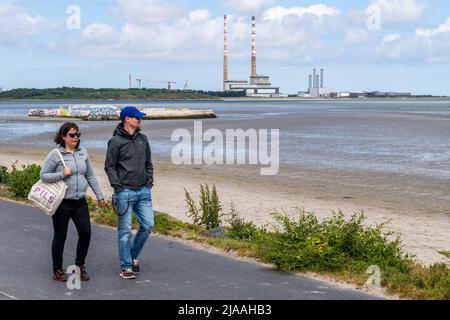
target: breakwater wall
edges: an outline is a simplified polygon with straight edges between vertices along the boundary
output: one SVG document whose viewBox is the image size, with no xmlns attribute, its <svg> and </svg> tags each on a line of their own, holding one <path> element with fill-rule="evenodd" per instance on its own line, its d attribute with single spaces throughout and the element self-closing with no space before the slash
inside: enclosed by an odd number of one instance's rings
<svg viewBox="0 0 450 320">
<path fill-rule="evenodd" d="M 31 109 L 28 114 L 29 117 L 54 118 L 74 118 L 88 121 L 119 120 L 120 113 L 123 107 L 115 106 L 103 106 L 80 105 L 76 106 L 72 106 L 56 108 L 51 108 L 47 109 L 43 108 L 37 109 Z M 213 110 L 197 110 L 186 108 L 139 108 L 141 112 L 145 113 L 146 117 L 143 119 L 150 120 L 188 119 L 216 118 L 217 116 Z"/>
</svg>

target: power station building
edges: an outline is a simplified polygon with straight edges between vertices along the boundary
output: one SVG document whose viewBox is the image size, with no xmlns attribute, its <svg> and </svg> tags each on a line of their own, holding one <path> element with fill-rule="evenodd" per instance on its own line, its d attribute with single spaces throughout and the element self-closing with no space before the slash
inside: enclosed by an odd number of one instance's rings
<svg viewBox="0 0 450 320">
<path fill-rule="evenodd" d="M 325 81 L 324 80 L 324 69 L 320 69 L 320 74 L 316 74 L 316 69 L 313 69 L 313 74 L 308 76 L 309 81 L 308 90 L 309 97 L 314 98 L 320 98 L 331 97 L 334 92 L 335 92 L 333 88 L 328 88 L 324 86 Z"/>
<path fill-rule="evenodd" d="M 224 19 L 224 53 L 223 90 L 226 92 L 245 92 L 245 95 L 249 97 L 278 97 L 287 96 L 280 94 L 279 87 L 274 86 L 270 83 L 269 76 L 262 75 L 258 75 L 256 69 L 256 18 L 252 16 L 252 40 L 251 63 L 251 70 L 250 81 L 244 80 L 230 80 L 228 77 L 228 44 L 227 21 L 227 17 L 225 14 Z"/>
<path fill-rule="evenodd" d="M 302 98 L 357 98 L 361 99 L 370 98 L 391 98 L 406 97 L 410 97 L 413 95 L 408 92 L 399 93 L 395 92 L 382 92 L 378 91 L 372 92 L 361 91 L 353 92 L 337 92 L 332 88 L 325 87 L 324 69 L 320 69 L 320 74 L 317 73 L 317 69 L 313 69 L 313 73 L 308 76 L 308 90 L 305 92 L 299 92 L 298 96 Z"/>
</svg>

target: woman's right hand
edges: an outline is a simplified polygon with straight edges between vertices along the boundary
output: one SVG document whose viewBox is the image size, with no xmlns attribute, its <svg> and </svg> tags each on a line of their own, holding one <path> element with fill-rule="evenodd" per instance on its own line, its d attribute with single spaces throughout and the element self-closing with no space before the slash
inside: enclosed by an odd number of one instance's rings
<svg viewBox="0 0 450 320">
<path fill-rule="evenodd" d="M 71 168 L 67 167 L 65 168 L 64 169 L 64 175 L 65 177 L 70 176 L 72 172 Z"/>
</svg>

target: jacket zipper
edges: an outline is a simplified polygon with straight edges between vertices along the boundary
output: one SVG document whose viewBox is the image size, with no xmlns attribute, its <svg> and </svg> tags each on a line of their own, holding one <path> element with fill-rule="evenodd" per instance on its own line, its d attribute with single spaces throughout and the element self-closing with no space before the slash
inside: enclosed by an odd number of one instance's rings
<svg viewBox="0 0 450 320">
<path fill-rule="evenodd" d="M 76 167 L 77 172 L 76 175 L 77 186 L 76 191 L 76 200 L 80 200 L 78 198 L 78 186 L 79 188 L 78 179 L 78 167 L 75 155 L 75 154 L 74 152 L 73 156 Z"/>
</svg>

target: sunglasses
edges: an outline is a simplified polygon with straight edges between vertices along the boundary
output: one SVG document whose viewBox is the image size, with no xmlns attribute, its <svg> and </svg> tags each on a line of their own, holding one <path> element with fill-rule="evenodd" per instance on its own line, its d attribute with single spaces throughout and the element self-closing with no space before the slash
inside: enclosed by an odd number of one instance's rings
<svg viewBox="0 0 450 320">
<path fill-rule="evenodd" d="M 81 137 L 81 133 L 68 133 L 69 137 L 72 138 L 76 138 L 74 137 L 80 138 Z"/>
</svg>

